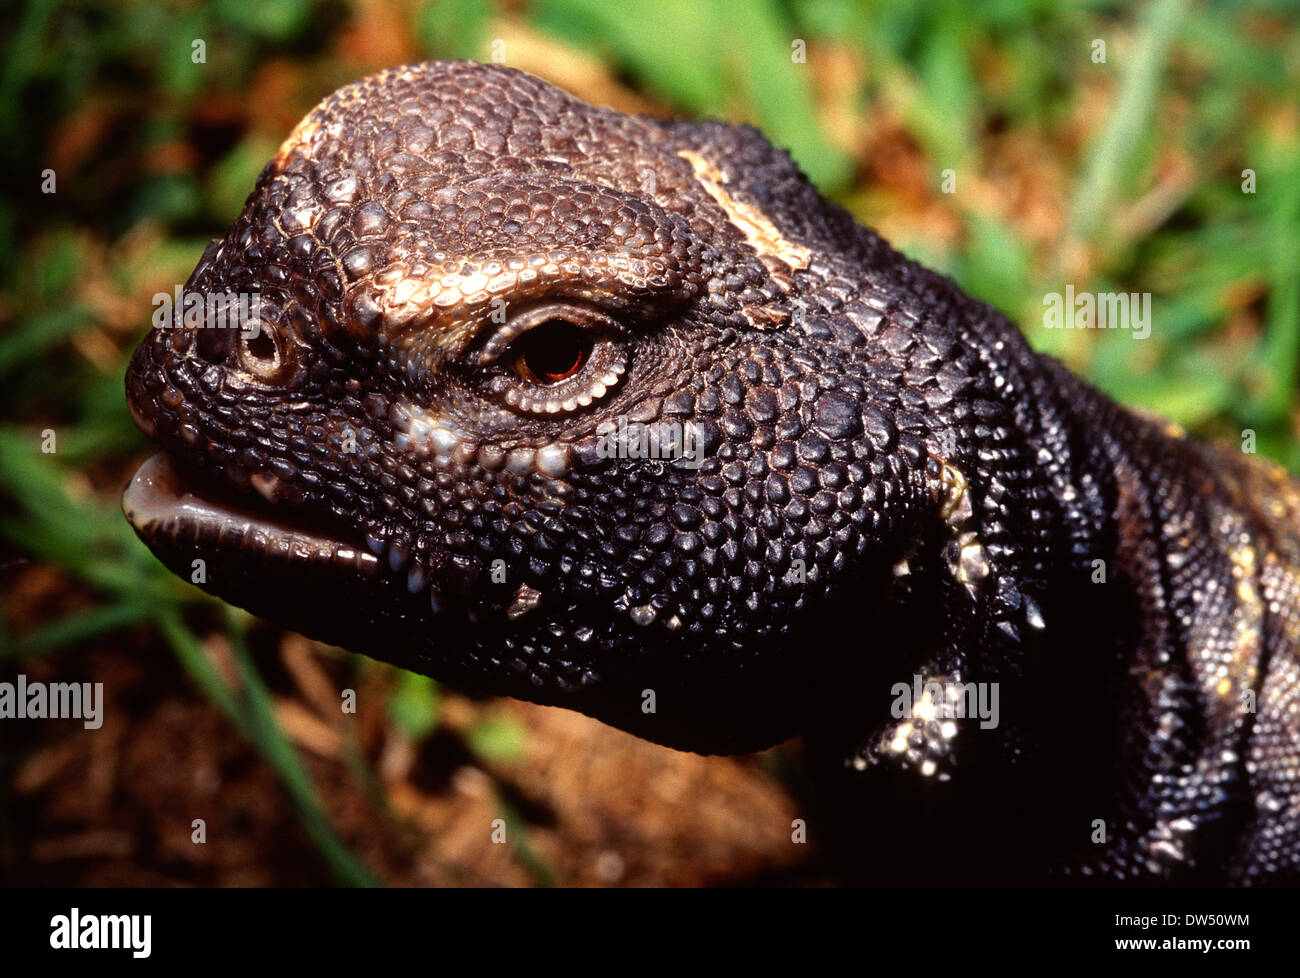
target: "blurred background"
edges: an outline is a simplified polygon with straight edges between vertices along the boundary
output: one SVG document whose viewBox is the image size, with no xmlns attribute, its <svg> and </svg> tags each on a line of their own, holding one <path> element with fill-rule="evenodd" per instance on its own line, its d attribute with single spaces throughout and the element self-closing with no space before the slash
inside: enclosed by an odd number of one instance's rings
<svg viewBox="0 0 1300 978">
<path fill-rule="evenodd" d="M 797 743 L 752 758 L 700 758 L 652 746 L 577 715 L 505 701 L 472 701 L 425 679 L 275 629 L 210 599 L 162 570 L 121 519 L 117 495 L 148 448 L 124 410 L 123 366 L 148 326 L 152 296 L 185 281 L 208 239 L 225 233 L 264 163 L 302 115 L 331 90 L 380 67 L 427 58 L 493 59 L 538 74 L 584 99 L 626 111 L 751 122 L 789 150 L 817 186 L 910 255 L 938 268 L 1021 323 L 1029 339 L 1119 399 L 1171 417 L 1199 435 L 1237 443 L 1249 428 L 1262 453 L 1300 471 L 1295 385 L 1300 345 L 1300 34 L 1294 2 L 1059 3 L 1054 1 L 710 0 L 375 3 L 371 0 L 220 0 L 211 4 L 35 0 L 0 12 L 0 679 L 104 682 L 106 721 L 97 731 L 73 721 L 0 720 L 0 881 L 10 884 L 692 885 L 832 882 L 816 843 L 791 844 L 790 820 L 807 815 Z M 1043 296 L 1069 284 L 1079 291 L 1151 292 L 1155 322 L 1145 342 L 1120 331 L 1044 329 Z M 356 715 L 339 712 L 342 688 L 358 691 Z M 207 843 L 192 842 L 193 819 L 205 820 Z M 491 842 L 496 818 L 507 825 L 505 845 Z"/>
</svg>

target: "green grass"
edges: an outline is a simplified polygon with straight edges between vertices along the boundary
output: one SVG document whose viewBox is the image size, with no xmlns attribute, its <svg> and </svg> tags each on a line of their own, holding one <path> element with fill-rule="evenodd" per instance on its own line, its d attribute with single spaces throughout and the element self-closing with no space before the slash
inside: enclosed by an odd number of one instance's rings
<svg viewBox="0 0 1300 978">
<path fill-rule="evenodd" d="M 572 48 L 670 112 L 752 122 L 790 151 L 813 180 L 872 224 L 906 205 L 863 179 L 876 130 L 853 135 L 828 126 L 823 101 L 834 97 L 862 118 L 891 121 L 920 165 L 932 198 L 954 213 L 961 233 L 946 244 L 921 231 L 895 241 L 1025 323 L 1028 337 L 1122 400 L 1164 413 L 1201 434 L 1231 438 L 1251 427 L 1263 452 L 1300 471 L 1295 419 L 1300 323 L 1300 37 L 1291 5 L 1156 1 L 1116 17 L 1117 5 L 1041 0 L 913 3 L 846 0 L 611 4 L 594 0 L 537 0 L 518 14 L 464 0 L 446 0 L 409 10 L 405 27 L 413 56 L 486 58 L 502 16 Z M 208 238 L 223 232 L 282 133 L 245 105 L 250 90 L 297 92 L 304 110 L 329 87 L 379 65 L 338 61 L 348 7 L 302 0 L 213 3 L 196 9 L 158 2 L 61 4 L 40 0 L 0 15 L 0 176 L 13 191 L 0 204 L 0 532 L 6 552 L 63 569 L 87 598 L 81 610 L 18 636 L 0 632 L 0 658 L 12 664 L 147 622 L 193 680 L 275 771 L 321 857 L 341 883 L 370 884 L 374 877 L 337 838 L 299 755 L 277 723 L 236 614 L 215 618 L 240 667 L 239 691 L 227 686 L 201 651 L 197 622 L 214 621 L 212 601 L 160 568 L 121 519 L 111 476 L 147 449 L 125 412 L 120 381 L 127 357 L 148 323 L 150 294 L 184 280 Z M 987 160 L 1008 133 L 1034 144 L 1066 177 L 1061 233 L 1046 243 L 966 187 L 994 178 Z M 1079 290 L 1151 292 L 1157 314 L 1152 338 L 1033 328 L 1044 295 L 1069 281 Z M 389 718 L 414 740 L 428 736 L 440 723 L 439 691 L 433 682 L 409 676 L 394 683 Z M 521 733 L 490 719 L 466 735 L 471 748 L 490 761 L 518 757 Z M 537 880 L 551 882 L 508 801 L 501 803 L 519 859 Z M 293 78 L 288 88 L 262 90 L 269 64 Z M 58 162 L 58 193 L 40 193 L 41 170 Z M 950 167 L 960 175 L 957 195 L 938 193 L 940 173 Z M 207 64 L 190 60 L 195 37 L 206 40 Z M 1107 42 L 1105 64 L 1090 59 L 1096 39 Z M 1255 172 L 1256 193 L 1242 192 L 1242 171 Z M 40 450 L 45 430 L 56 432 L 56 452 Z M 790 59 L 796 40 L 807 45 L 807 63 Z"/>
</svg>

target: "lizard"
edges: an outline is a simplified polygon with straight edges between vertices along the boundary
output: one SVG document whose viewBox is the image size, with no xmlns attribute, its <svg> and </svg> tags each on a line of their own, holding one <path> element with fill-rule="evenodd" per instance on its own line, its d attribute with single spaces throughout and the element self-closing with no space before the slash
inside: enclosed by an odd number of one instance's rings
<svg viewBox="0 0 1300 978">
<path fill-rule="evenodd" d="M 305 117 L 266 166 L 230 231 L 207 247 L 183 290 L 201 301 L 160 314 L 132 357 L 124 380 L 132 418 L 158 448 L 129 481 L 122 507 L 141 540 L 171 569 L 254 615 L 467 690 L 573 709 L 665 746 L 703 753 L 747 753 L 802 735 L 826 794 L 816 808 L 828 838 L 859 843 L 846 862 L 873 879 L 1256 884 L 1296 881 L 1300 862 L 1300 490 L 1281 468 L 1188 438 L 1173 426 L 1118 405 L 1030 346 L 1010 319 L 900 253 L 814 189 L 790 157 L 751 127 L 617 114 L 507 66 L 434 61 L 385 70 L 335 91 Z M 952 691 L 994 692 L 1002 719 L 939 708 Z"/>
</svg>

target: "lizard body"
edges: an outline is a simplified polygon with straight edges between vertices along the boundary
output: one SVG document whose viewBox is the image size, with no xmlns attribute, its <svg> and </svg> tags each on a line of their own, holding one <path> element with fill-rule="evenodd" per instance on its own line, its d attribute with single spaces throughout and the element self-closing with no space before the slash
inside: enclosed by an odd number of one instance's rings
<svg viewBox="0 0 1300 978">
<path fill-rule="evenodd" d="M 1296 879 L 1300 855 L 1300 489 L 1280 470 L 1199 444 L 1114 404 L 1029 347 L 1008 319 L 900 254 L 814 191 L 787 156 L 749 128 L 633 117 L 586 105 L 530 76 L 502 67 L 448 61 L 391 69 L 339 90 L 311 112 L 264 170 L 235 225 L 205 252 L 186 290 L 257 296 L 242 319 L 205 310 L 152 330 L 126 376 L 132 416 L 162 450 L 142 466 L 123 498 L 128 517 L 155 554 L 185 577 L 202 557 L 209 591 L 283 625 L 469 689 L 573 708 L 662 744 L 703 752 L 749 752 L 799 734 L 834 747 L 836 773 L 861 797 L 845 831 L 901 832 L 900 868 L 993 873 L 1024 880 L 1052 871 L 1111 880 L 1273 882 Z M 914 710 L 890 717 L 891 690 L 918 677 L 996 689 L 1006 719 L 995 730 Z"/>
</svg>

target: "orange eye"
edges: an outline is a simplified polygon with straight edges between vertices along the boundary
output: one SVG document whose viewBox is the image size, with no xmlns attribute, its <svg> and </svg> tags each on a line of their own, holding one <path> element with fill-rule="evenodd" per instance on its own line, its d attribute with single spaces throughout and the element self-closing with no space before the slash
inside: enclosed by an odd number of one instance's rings
<svg viewBox="0 0 1300 978">
<path fill-rule="evenodd" d="M 586 331 L 574 324 L 560 319 L 551 319 L 531 329 L 516 341 L 514 364 L 516 372 L 525 379 L 539 384 L 553 384 L 568 379 L 578 373 L 590 355 L 593 344 Z"/>
<path fill-rule="evenodd" d="M 578 302 L 550 301 L 518 310 L 502 325 L 488 333 L 478 350 L 468 356 L 468 365 L 484 368 L 479 380 L 485 392 L 509 409 L 539 416 L 570 415 L 611 394 L 631 366 L 630 347 L 631 334 L 617 321 L 597 307 Z"/>
</svg>

